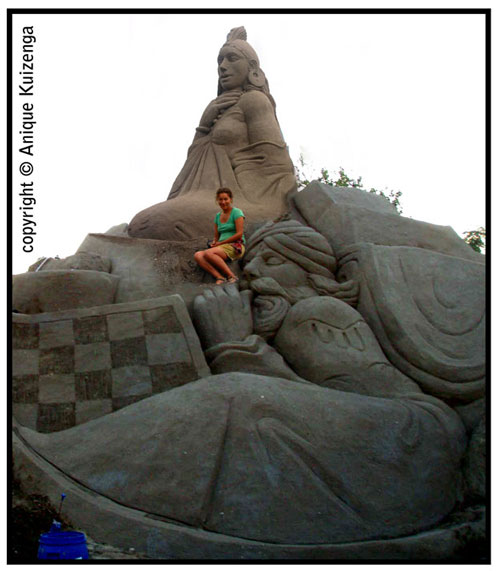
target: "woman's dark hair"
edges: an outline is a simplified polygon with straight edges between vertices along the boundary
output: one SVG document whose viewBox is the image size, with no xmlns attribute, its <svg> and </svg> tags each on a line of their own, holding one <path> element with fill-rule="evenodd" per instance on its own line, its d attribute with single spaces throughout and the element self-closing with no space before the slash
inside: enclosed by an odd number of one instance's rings
<svg viewBox="0 0 499 571">
<path fill-rule="evenodd" d="M 218 199 L 219 195 L 224 193 L 228 195 L 232 200 L 233 198 L 233 194 L 230 188 L 222 187 L 216 191 L 216 199 Z"/>
</svg>

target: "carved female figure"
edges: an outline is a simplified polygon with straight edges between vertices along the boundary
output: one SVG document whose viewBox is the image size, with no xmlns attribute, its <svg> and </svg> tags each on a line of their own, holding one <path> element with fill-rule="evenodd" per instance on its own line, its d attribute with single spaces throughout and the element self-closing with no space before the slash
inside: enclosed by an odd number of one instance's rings
<svg viewBox="0 0 499 571">
<path fill-rule="evenodd" d="M 211 234 L 210 218 L 213 189 L 227 186 L 233 190 L 235 201 L 245 213 L 248 222 L 271 219 L 285 211 L 285 195 L 296 186 L 293 167 L 275 113 L 275 103 L 270 93 L 267 80 L 260 66 L 257 54 L 247 42 L 244 27 L 231 30 L 218 56 L 218 96 L 208 104 L 200 120 L 184 166 L 174 182 L 167 200 L 138 213 L 129 225 L 129 235 L 136 237 L 182 240 Z"/>
</svg>

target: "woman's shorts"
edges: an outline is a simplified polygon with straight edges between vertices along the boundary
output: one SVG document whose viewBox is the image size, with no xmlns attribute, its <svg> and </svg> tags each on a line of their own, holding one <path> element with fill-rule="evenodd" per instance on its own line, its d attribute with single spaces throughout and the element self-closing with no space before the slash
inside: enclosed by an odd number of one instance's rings
<svg viewBox="0 0 499 571">
<path fill-rule="evenodd" d="M 231 244 L 223 244 L 217 247 L 221 248 L 224 252 L 225 252 L 231 261 L 239 260 L 240 259 L 244 256 L 245 251 L 245 247 L 243 244 L 242 249 L 242 250 L 239 254 L 237 251 Z"/>
</svg>

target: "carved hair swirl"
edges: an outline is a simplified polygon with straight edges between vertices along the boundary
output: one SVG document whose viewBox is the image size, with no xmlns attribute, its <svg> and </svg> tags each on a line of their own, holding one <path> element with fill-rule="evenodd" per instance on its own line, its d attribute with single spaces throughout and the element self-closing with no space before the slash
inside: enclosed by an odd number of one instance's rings
<svg viewBox="0 0 499 571">
<path fill-rule="evenodd" d="M 247 245 L 246 256 L 248 262 L 251 258 L 251 252 L 262 242 L 275 251 L 297 264 L 309 273 L 321 275 L 327 278 L 334 279 L 334 273 L 336 269 L 336 260 L 331 247 L 325 238 L 315 230 L 294 220 L 288 220 L 275 223 L 267 223 L 252 235 Z"/>
<path fill-rule="evenodd" d="M 267 341 L 274 337 L 281 325 L 290 307 L 290 303 L 281 296 L 269 295 L 259 295 L 254 301 L 253 317 L 254 323 L 254 332 Z"/>
</svg>

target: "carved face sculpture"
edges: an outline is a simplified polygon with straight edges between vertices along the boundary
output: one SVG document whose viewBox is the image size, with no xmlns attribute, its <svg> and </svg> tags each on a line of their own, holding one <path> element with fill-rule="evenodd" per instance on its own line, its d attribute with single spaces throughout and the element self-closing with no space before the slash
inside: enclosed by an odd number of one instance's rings
<svg viewBox="0 0 499 571">
<path fill-rule="evenodd" d="M 296 221 L 290 220 L 265 225 L 252 235 L 248 244 L 244 272 L 250 288 L 260 295 L 282 295 L 291 303 L 295 303 L 301 299 L 317 294 L 314 284 L 315 277 L 323 280 L 323 287 L 326 282 L 337 284 L 334 280 L 335 259 L 331 249 L 325 238 L 311 228 L 307 227 Z"/>
<path fill-rule="evenodd" d="M 292 261 L 272 249 L 263 241 L 252 253 L 251 260 L 245 265 L 244 270 L 246 276 L 250 283 L 260 278 L 273 278 L 279 285 L 285 289 L 301 286 L 306 286 L 308 283 L 307 278 L 308 272 Z"/>
<path fill-rule="evenodd" d="M 333 378 L 365 371 L 376 363 L 385 364 L 387 361 L 372 331 L 359 313 L 344 302 L 330 297 L 313 297 L 299 302 L 291 308 L 275 338 L 274 345 L 296 372 L 304 378 L 318 384 L 327 384 Z"/>
<path fill-rule="evenodd" d="M 220 84 L 224 91 L 233 89 L 242 88 L 248 77 L 250 65 L 248 61 L 240 51 L 229 45 L 225 45 L 220 51 L 218 58 L 218 71 Z"/>
</svg>

